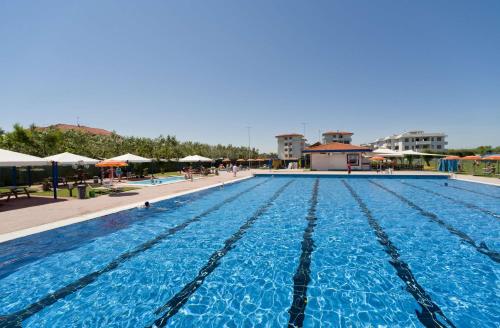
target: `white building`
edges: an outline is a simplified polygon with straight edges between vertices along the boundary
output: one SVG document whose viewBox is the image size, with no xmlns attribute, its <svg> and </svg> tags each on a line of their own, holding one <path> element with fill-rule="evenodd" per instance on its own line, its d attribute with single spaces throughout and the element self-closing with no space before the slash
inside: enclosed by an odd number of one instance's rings
<svg viewBox="0 0 500 328">
<path fill-rule="evenodd" d="M 370 160 L 362 155 L 364 155 L 371 152 L 371 148 L 336 142 L 331 143 L 318 145 L 305 148 L 304 153 L 306 154 L 310 154 L 310 164 L 312 170 L 321 170 L 325 171 L 330 170 L 347 170 L 349 163 L 352 170 L 370 170 Z"/>
<path fill-rule="evenodd" d="M 350 144 L 352 141 L 352 137 L 353 133 L 351 132 L 339 131 L 329 131 L 322 134 L 323 139 L 323 143 L 325 144 L 333 142 L 337 142 L 346 144 Z"/>
<path fill-rule="evenodd" d="M 394 135 L 383 138 L 380 138 L 369 144 L 375 148 L 386 148 L 397 151 L 412 150 L 418 151 L 425 150 L 433 150 L 440 151 L 445 149 L 448 143 L 444 140 L 447 136 L 443 133 L 426 133 L 423 131 L 410 131 L 398 135 Z"/>
<path fill-rule="evenodd" d="M 281 160 L 299 160 L 302 156 L 302 152 L 305 147 L 305 140 L 303 134 L 291 133 L 289 134 L 284 134 L 276 136 L 278 144 L 278 158 Z"/>
</svg>

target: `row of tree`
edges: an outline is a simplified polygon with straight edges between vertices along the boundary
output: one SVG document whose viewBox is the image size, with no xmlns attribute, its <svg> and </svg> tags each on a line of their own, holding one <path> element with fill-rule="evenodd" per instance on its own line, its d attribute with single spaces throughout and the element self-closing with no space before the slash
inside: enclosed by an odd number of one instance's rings
<svg viewBox="0 0 500 328">
<path fill-rule="evenodd" d="M 500 146 L 493 147 L 491 146 L 481 146 L 474 148 L 452 149 L 448 149 L 444 151 L 436 151 L 425 149 L 424 152 L 440 154 L 454 155 L 464 157 L 462 156 L 478 155 L 499 154 L 500 152 Z"/>
<path fill-rule="evenodd" d="M 257 149 L 239 146 L 227 145 L 212 145 L 196 142 L 181 142 L 174 136 L 160 136 L 156 138 L 130 137 L 121 136 L 115 133 L 108 135 L 95 135 L 75 130 L 62 131 L 54 128 L 38 129 L 33 125 L 27 128 L 15 123 L 10 133 L 0 129 L 0 148 L 6 149 L 42 157 L 48 156 L 64 152 L 69 152 L 99 159 L 109 158 L 127 153 L 131 153 L 148 158 L 163 159 L 179 158 L 195 154 L 211 158 L 229 158 L 231 159 L 264 157 L 273 155 L 259 153 Z"/>
</svg>

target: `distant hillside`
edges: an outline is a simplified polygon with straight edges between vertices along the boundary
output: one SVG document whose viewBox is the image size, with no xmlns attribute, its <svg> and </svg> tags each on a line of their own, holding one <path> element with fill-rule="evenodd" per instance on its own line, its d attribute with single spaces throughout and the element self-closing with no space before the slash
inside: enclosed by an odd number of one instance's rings
<svg viewBox="0 0 500 328">
<path fill-rule="evenodd" d="M 113 132 L 104 129 L 98 128 L 89 127 L 81 125 L 77 125 L 65 124 L 60 123 L 58 124 L 53 125 L 46 127 L 38 127 L 36 128 L 37 130 L 42 131 L 49 129 L 57 129 L 62 131 L 63 132 L 73 130 L 94 135 L 100 135 L 107 136 L 112 135 Z"/>
</svg>

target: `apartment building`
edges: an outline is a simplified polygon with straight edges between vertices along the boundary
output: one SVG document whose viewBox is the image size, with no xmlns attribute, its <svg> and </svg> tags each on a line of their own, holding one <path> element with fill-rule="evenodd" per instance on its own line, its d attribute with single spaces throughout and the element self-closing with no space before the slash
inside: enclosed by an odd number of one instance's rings
<svg viewBox="0 0 500 328">
<path fill-rule="evenodd" d="M 352 140 L 352 136 L 353 134 L 352 132 L 338 131 L 329 131 L 322 134 L 322 140 L 323 144 L 332 143 L 330 142 L 335 142 L 347 144 L 351 144 Z"/>
<path fill-rule="evenodd" d="M 423 131 L 410 131 L 395 135 L 389 136 L 384 138 L 380 138 L 369 144 L 374 148 L 386 148 L 397 151 L 412 150 L 418 151 L 427 150 L 434 150 L 438 151 L 446 149 L 447 142 L 444 140 L 447 136 L 443 133 L 427 133 Z"/>
<path fill-rule="evenodd" d="M 305 140 L 303 134 L 291 133 L 289 134 L 282 134 L 276 136 L 278 144 L 278 158 L 282 160 L 297 160 L 302 157 L 302 153 L 305 147 Z"/>
</svg>

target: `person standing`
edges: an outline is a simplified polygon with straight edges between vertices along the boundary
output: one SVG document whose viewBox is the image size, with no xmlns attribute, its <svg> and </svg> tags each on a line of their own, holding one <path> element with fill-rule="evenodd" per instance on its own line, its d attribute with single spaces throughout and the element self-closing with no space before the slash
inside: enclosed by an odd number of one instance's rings
<svg viewBox="0 0 500 328">
<path fill-rule="evenodd" d="M 116 170 L 116 174 L 118 178 L 118 181 L 121 182 L 122 170 L 120 167 L 117 167 Z"/>
<path fill-rule="evenodd" d="M 349 162 L 347 166 L 348 172 L 348 174 L 351 174 L 352 167 L 350 163 Z"/>
<path fill-rule="evenodd" d="M 238 170 L 238 166 L 237 165 L 233 165 L 232 169 L 233 175 L 233 177 L 236 177 L 237 175 Z"/>
</svg>

